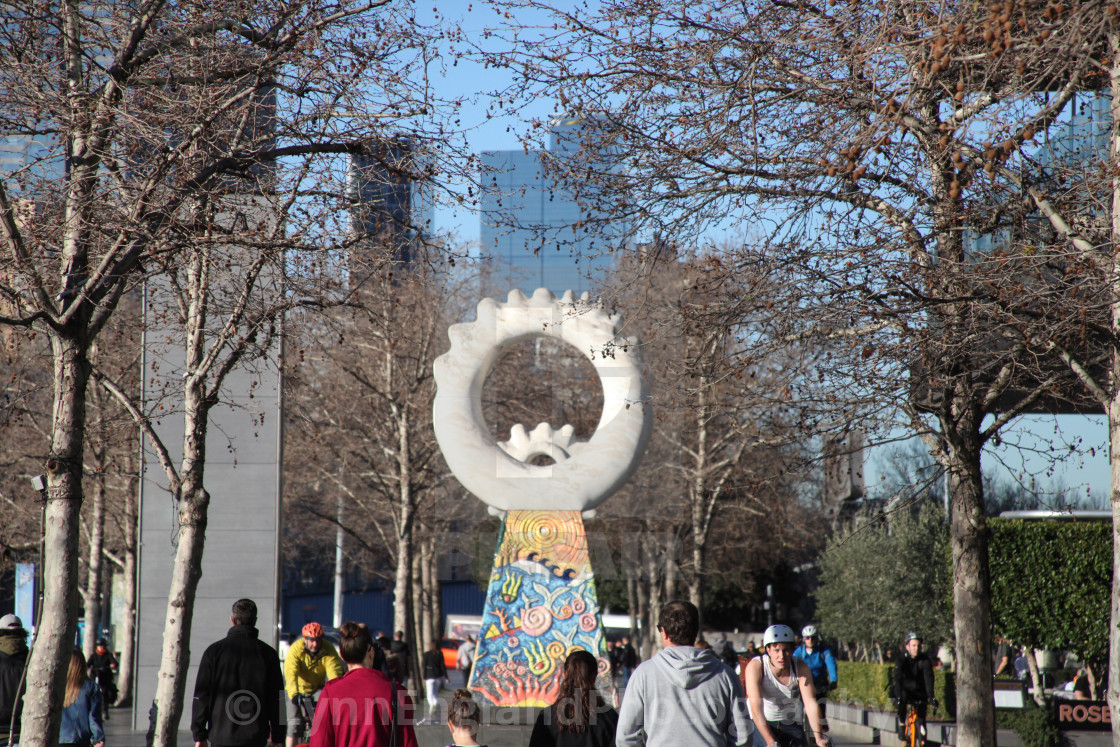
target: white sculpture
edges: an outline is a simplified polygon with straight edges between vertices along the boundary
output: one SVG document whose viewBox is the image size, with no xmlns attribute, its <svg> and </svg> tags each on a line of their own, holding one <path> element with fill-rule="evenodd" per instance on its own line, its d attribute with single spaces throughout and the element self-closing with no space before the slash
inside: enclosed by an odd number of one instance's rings
<svg viewBox="0 0 1120 747">
<path fill-rule="evenodd" d="M 434 362 L 437 391 L 433 408 L 435 435 L 451 471 L 468 490 L 496 510 L 592 510 L 621 486 L 634 470 L 649 438 L 651 423 L 647 395 L 636 340 L 621 335 L 621 320 L 568 290 L 559 301 L 548 289 L 537 289 L 530 298 L 515 289 L 504 302 L 486 298 L 477 305 L 477 321 L 454 325 L 448 330 L 452 348 Z M 573 443 L 570 424 L 554 431 L 549 424 L 540 424 L 530 433 L 520 424 L 513 427 L 509 442 L 496 443 L 490 435 L 482 414 L 481 393 L 486 377 L 503 349 L 520 341 L 542 336 L 560 339 L 582 352 L 596 369 L 603 391 L 602 415 L 594 433 L 587 443 Z M 555 463 L 541 467 L 526 462 L 538 454 L 550 455 Z"/>
</svg>

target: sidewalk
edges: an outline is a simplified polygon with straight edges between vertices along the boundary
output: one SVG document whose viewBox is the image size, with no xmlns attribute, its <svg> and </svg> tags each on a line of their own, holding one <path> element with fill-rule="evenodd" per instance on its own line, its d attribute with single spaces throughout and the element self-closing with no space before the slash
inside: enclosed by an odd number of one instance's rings
<svg viewBox="0 0 1120 747">
<path fill-rule="evenodd" d="M 112 716 L 106 723 L 106 747 L 146 747 L 145 732 L 128 729 L 131 712 L 127 709 L 113 709 Z M 524 747 L 528 744 L 532 729 L 532 724 L 510 726 L 488 725 L 483 727 L 479 741 L 489 747 Z M 444 725 L 425 725 L 415 727 L 419 747 L 443 747 L 450 743 L 450 733 Z M 838 747 L 873 744 L 872 742 L 834 734 L 834 744 Z M 176 747 L 195 747 L 188 731 L 181 731 Z M 445 691 L 444 695 L 449 697 L 450 693 Z"/>
</svg>

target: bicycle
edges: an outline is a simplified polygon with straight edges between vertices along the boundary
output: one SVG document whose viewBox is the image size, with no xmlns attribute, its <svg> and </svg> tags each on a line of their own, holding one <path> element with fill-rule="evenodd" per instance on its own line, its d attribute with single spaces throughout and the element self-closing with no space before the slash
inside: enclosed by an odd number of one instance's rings
<svg viewBox="0 0 1120 747">
<path fill-rule="evenodd" d="M 299 740 L 308 735 L 314 720 L 314 716 L 316 705 L 316 694 L 297 694 L 293 699 L 296 722 L 292 728 L 291 736 Z"/>
<path fill-rule="evenodd" d="M 925 747 L 927 732 L 925 719 L 920 713 L 916 703 L 906 703 L 904 707 L 906 715 L 903 725 L 902 739 L 907 747 Z M 924 701 L 921 705 L 925 705 Z"/>
</svg>

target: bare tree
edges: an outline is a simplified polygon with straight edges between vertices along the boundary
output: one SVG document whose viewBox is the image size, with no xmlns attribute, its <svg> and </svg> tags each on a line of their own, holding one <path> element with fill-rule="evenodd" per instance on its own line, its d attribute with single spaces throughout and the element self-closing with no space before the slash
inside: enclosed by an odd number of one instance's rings
<svg viewBox="0 0 1120 747">
<path fill-rule="evenodd" d="M 704 595 L 712 571 L 709 557 L 720 526 L 731 513 L 739 522 L 757 520 L 776 512 L 787 496 L 797 495 L 796 482 L 806 477 L 797 470 L 806 464 L 807 435 L 792 425 L 794 410 L 781 404 L 781 394 L 791 382 L 804 376 L 813 356 L 800 360 L 788 350 L 767 359 L 743 360 L 744 329 L 719 309 L 729 299 L 741 306 L 749 296 L 759 307 L 772 297 L 765 274 L 728 277 L 722 265 L 696 253 L 677 253 L 662 245 L 657 250 L 619 258 L 615 281 L 606 292 L 641 338 L 648 374 L 657 381 L 652 387 L 655 418 L 655 439 L 664 453 L 653 470 L 670 474 L 657 476 L 665 500 L 680 494 L 682 508 L 666 512 L 677 519 L 680 546 L 689 556 L 681 559 L 689 598 L 704 613 Z M 732 561 L 730 568 L 741 569 L 744 564 Z"/>
<path fill-rule="evenodd" d="M 431 571 L 436 549 L 431 544 L 448 522 L 465 512 L 477 517 L 478 505 L 450 499 L 445 487 L 450 477 L 432 433 L 431 407 L 435 389 L 431 366 L 436 356 L 447 347 L 446 328 L 464 313 L 466 279 L 450 268 L 410 266 L 384 261 L 371 266 L 356 262 L 366 280 L 354 293 L 355 304 L 326 318 L 304 317 L 306 324 L 298 333 L 303 349 L 290 377 L 292 422 L 290 456 L 302 468 L 286 482 L 289 522 L 303 523 L 308 515 L 332 527 L 341 526 L 350 546 L 361 550 L 373 568 L 393 567 L 394 630 L 406 631 L 418 646 L 435 632 L 429 603 L 426 624 L 423 620 L 421 600 L 439 590 Z M 418 534 L 428 545 L 427 555 L 417 552 Z M 342 516 L 335 509 L 340 494 L 347 504 Z"/>
<path fill-rule="evenodd" d="M 529 0 L 507 4 L 550 12 L 557 26 L 537 35 L 514 31 L 516 41 L 490 59 L 519 71 L 521 85 L 507 96 L 552 95 L 561 107 L 583 116 L 616 158 L 611 168 L 597 168 L 593 156 L 568 169 L 569 180 L 585 200 L 598 200 L 613 220 L 625 219 L 644 231 L 690 232 L 731 215 L 750 217 L 765 240 L 764 253 L 791 292 L 778 313 L 766 314 L 766 342 L 825 340 L 832 346 L 831 395 L 815 402 L 808 423 L 833 428 L 857 418 L 901 413 L 950 475 L 956 647 L 977 655 L 962 657 L 958 683 L 958 738 L 963 745 L 993 745 L 994 725 L 989 678 L 989 582 L 980 452 L 1017 414 L 1062 399 L 1061 372 L 1038 367 L 1031 340 L 1047 338 L 1047 324 L 1031 311 L 1047 297 L 1053 252 L 1021 251 L 1040 214 L 1067 244 L 1077 239 L 1054 211 L 1060 183 L 1022 180 L 1031 141 L 1055 129 L 1091 78 L 1107 69 L 1105 51 L 1117 30 L 1105 3 L 1084 2 L 1074 9 L 1030 3 L 983 7 L 965 3 L 755 3 L 701 7 L 678 0 L 613 3 L 587 14 Z M 1021 62 L 1001 53 L 1013 45 L 1029 46 L 1014 27 L 1031 29 L 1041 53 Z M 741 254 L 722 261 L 750 265 L 757 259 Z M 1038 9 L 1038 24 L 1019 23 Z"/>
<path fill-rule="evenodd" d="M 204 284 L 215 268 L 206 265 L 216 246 L 241 244 L 246 258 L 228 269 L 260 272 L 262 255 L 274 260 L 284 250 L 321 249 L 330 218 L 345 202 L 333 154 L 383 155 L 374 133 L 441 139 L 443 111 L 422 81 L 436 62 L 432 29 L 419 30 L 408 7 L 386 0 L 363 2 L 273 2 L 251 8 L 234 2 L 176 5 L 154 0 L 125 6 L 101 2 L 26 5 L 7 14 L 0 64 L 0 132 L 29 144 L 24 165 L 5 174 L 0 185 L 0 296 L 4 303 L 0 325 L 38 329 L 50 342 L 54 373 L 49 455 L 43 616 L 32 657 L 24 719 L 27 745 L 46 744 L 57 730 L 69 643 L 75 630 L 78 537 L 90 348 L 139 274 L 177 266 L 185 279 Z M 238 364 L 238 355 L 221 357 L 253 334 L 263 342 L 270 328 L 249 325 L 223 329 L 210 349 L 193 338 L 184 346 L 197 364 L 183 384 L 191 439 L 199 439 L 224 366 Z M 189 462 L 182 474 L 182 526 L 198 528 L 207 506 L 201 466 Z M 161 690 L 160 744 L 174 734 L 181 702 L 183 655 L 179 652 Z M 190 570 L 182 567 L 178 582 L 185 613 L 167 640 L 172 648 L 189 627 Z M 237 193 L 260 196 L 272 217 L 262 227 L 233 197 Z M 201 332 L 202 294 L 180 314 Z M 194 535 L 181 539 L 180 548 L 201 546 Z M 239 226 L 221 219 L 239 215 L 248 219 Z M 277 320 L 275 308 L 258 319 Z M 452 146 L 432 158 L 450 157 Z"/>
</svg>

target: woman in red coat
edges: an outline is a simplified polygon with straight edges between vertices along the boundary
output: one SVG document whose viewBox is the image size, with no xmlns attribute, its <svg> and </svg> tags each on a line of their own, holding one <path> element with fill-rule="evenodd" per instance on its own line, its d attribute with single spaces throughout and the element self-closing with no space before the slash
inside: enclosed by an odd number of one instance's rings
<svg viewBox="0 0 1120 747">
<path fill-rule="evenodd" d="M 329 681 L 322 690 L 314 716 L 311 734 L 311 747 L 387 747 L 390 743 L 390 723 L 397 729 L 397 746 L 402 747 L 417 747 L 413 724 L 413 704 L 405 690 L 393 684 L 385 674 L 373 668 L 375 646 L 368 629 L 354 622 L 345 622 L 339 630 L 341 638 L 339 652 L 349 669 L 342 677 Z M 394 689 L 397 697 L 397 709 L 389 708 Z"/>
</svg>

